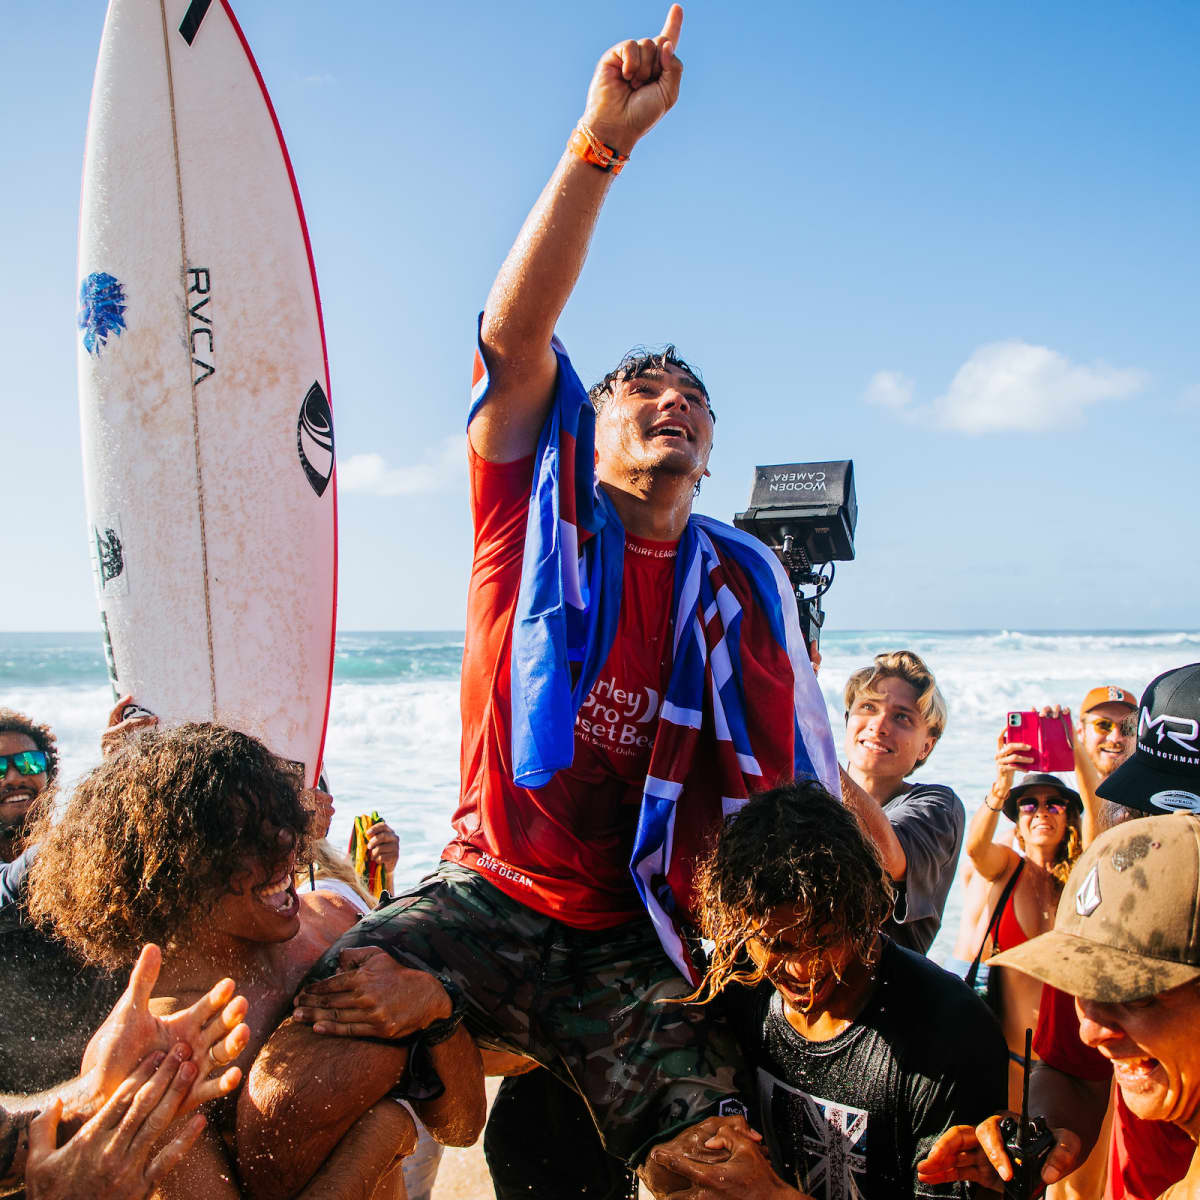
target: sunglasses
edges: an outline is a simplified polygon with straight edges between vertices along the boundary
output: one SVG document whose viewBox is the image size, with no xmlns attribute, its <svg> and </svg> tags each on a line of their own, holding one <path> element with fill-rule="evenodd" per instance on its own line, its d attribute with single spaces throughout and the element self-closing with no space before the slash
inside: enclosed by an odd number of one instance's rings
<svg viewBox="0 0 1200 1200">
<path fill-rule="evenodd" d="M 1110 736 L 1115 730 L 1125 736 L 1134 736 L 1136 729 L 1136 723 L 1132 720 L 1117 722 L 1107 718 L 1094 718 L 1087 721 L 1098 733 L 1104 736 Z"/>
<path fill-rule="evenodd" d="M 40 774 L 45 772 L 47 765 L 47 757 L 45 752 L 39 750 L 19 752 L 11 755 L 0 755 L 0 779 L 7 773 L 11 762 L 21 776 L 30 776 Z"/>
<path fill-rule="evenodd" d="M 1066 802 L 1055 800 L 1030 800 L 1019 802 L 1017 807 L 1023 815 L 1032 815 L 1037 813 L 1040 807 L 1049 813 L 1056 815 L 1062 813 L 1066 808 Z"/>
</svg>

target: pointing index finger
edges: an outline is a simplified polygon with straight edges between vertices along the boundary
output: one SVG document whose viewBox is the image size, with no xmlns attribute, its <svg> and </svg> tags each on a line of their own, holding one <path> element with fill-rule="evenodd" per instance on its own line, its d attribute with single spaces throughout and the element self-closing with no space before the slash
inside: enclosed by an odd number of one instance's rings
<svg viewBox="0 0 1200 1200">
<path fill-rule="evenodd" d="M 677 49 L 683 18 L 683 10 L 680 4 L 672 4 L 669 10 L 663 27 L 658 39 L 659 43 L 669 42 L 673 51 Z"/>
</svg>

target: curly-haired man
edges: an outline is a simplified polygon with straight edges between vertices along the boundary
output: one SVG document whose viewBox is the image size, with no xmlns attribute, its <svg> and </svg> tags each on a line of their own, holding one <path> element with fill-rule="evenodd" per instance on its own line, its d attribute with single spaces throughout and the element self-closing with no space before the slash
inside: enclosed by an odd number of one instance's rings
<svg viewBox="0 0 1200 1200">
<path fill-rule="evenodd" d="M 58 823 L 45 814 L 33 831 L 41 850 L 30 876 L 29 909 L 93 962 L 113 970 L 128 965 L 146 940 L 164 946 L 164 965 L 151 1010 L 165 1015 L 191 1003 L 205 991 L 214 972 L 235 977 L 248 1001 L 251 1055 L 290 1011 L 295 987 L 319 955 L 358 918 L 348 904 L 326 895 L 300 898 L 293 887 L 297 859 L 307 848 L 310 820 L 295 772 L 252 737 L 214 724 L 194 724 L 142 735 L 92 771 L 73 789 Z M 352 1068 L 336 1079 L 309 1081 L 320 1092 L 352 1098 L 347 1119 L 330 1135 L 334 1148 L 312 1185 L 322 1196 L 331 1176 L 360 1181 L 366 1196 L 385 1181 L 398 1155 L 412 1149 L 413 1121 L 402 1106 L 362 1090 Z M 472 1140 L 482 1123 L 483 1093 L 477 1051 L 461 1029 L 430 1051 L 446 1090 L 415 1107 L 428 1127 L 448 1140 Z M 225 1142 L 207 1128 L 182 1164 L 159 1188 L 163 1196 L 237 1197 L 236 1176 Z M 402 1046 L 359 1046 L 358 1051 L 389 1063 L 392 1084 L 406 1074 L 408 1051 Z M 413 985 L 431 990 L 439 987 L 431 975 L 409 971 Z M 233 1125 L 233 1106 L 213 1116 L 228 1129 Z"/>
<path fill-rule="evenodd" d="M 895 1198 L 955 1194 L 917 1182 L 916 1167 L 942 1132 L 964 1113 L 982 1112 L 1005 1096 L 1005 1045 L 992 1015 L 963 983 L 880 932 L 891 909 L 893 886 L 851 813 L 815 783 L 799 783 L 761 794 L 728 820 L 712 855 L 700 872 L 704 932 L 715 944 L 710 970 L 696 998 L 723 998 L 756 1079 L 756 1126 L 764 1132 L 771 1162 L 761 1154 L 756 1133 L 740 1118 L 715 1117 L 650 1154 L 705 1189 L 705 1195 L 810 1197 L 820 1200 Z"/>
</svg>

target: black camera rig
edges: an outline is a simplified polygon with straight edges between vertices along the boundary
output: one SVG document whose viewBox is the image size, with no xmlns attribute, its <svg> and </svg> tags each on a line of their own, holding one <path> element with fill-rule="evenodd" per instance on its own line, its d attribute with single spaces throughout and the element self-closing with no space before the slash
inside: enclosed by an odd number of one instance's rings
<svg viewBox="0 0 1200 1200">
<path fill-rule="evenodd" d="M 754 535 L 775 553 L 787 573 L 795 593 L 803 636 L 807 645 L 816 646 L 825 617 L 820 600 L 833 584 L 836 561 L 853 561 L 857 509 L 852 460 L 830 462 L 796 463 L 756 467 L 749 509 L 734 516 L 735 526 Z M 804 587 L 816 588 L 812 594 L 805 594 Z"/>
</svg>

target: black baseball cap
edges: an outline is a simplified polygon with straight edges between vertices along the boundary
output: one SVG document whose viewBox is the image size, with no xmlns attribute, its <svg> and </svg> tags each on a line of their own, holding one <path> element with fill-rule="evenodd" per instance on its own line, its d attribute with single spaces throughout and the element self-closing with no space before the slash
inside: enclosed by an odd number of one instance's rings
<svg viewBox="0 0 1200 1200">
<path fill-rule="evenodd" d="M 1032 773 L 1024 776 L 1019 784 L 1011 789 L 1003 805 L 1004 816 L 1016 824 L 1018 814 L 1017 810 L 1021 796 L 1035 787 L 1048 787 L 1056 789 L 1063 797 L 1066 803 L 1068 813 L 1081 814 L 1083 807 L 1080 795 L 1054 775 L 1047 773 Z"/>
<path fill-rule="evenodd" d="M 1152 814 L 1179 811 L 1200 812 L 1200 662 L 1166 672 L 1152 681 L 1143 694 L 1138 711 L 1137 744 L 1133 755 L 1099 785 L 1097 795 L 1122 806 Z"/>
</svg>

